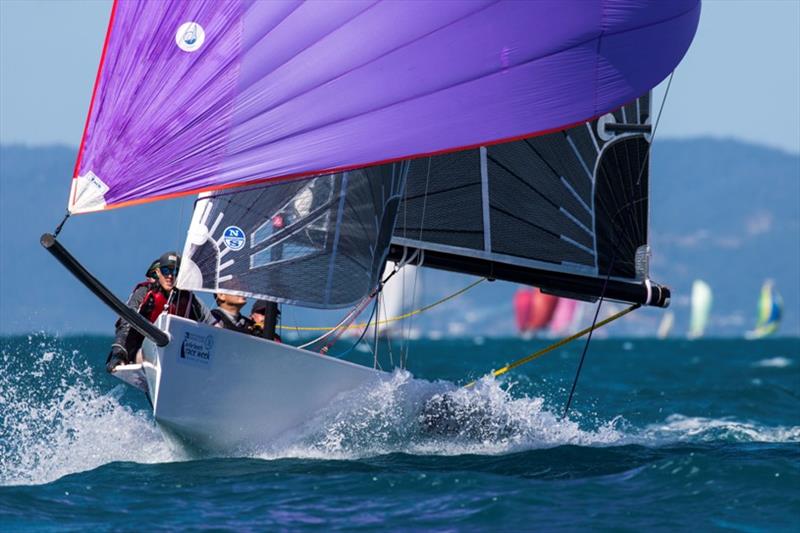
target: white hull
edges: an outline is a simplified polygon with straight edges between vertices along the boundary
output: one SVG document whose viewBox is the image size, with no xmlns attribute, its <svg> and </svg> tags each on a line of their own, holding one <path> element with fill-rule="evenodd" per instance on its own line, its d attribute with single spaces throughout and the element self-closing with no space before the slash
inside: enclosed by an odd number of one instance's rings
<svg viewBox="0 0 800 533">
<path fill-rule="evenodd" d="M 266 340 L 218 328 L 214 328 L 174 316 L 162 315 L 157 322 L 158 327 L 169 333 L 171 340 L 167 347 L 159 348 L 149 341 L 144 342 L 142 369 L 145 373 L 155 418 L 167 436 L 190 448 L 213 453 L 230 453 L 264 446 L 288 430 L 300 426 L 335 397 L 381 378 L 385 373 L 337 359 Z"/>
</svg>

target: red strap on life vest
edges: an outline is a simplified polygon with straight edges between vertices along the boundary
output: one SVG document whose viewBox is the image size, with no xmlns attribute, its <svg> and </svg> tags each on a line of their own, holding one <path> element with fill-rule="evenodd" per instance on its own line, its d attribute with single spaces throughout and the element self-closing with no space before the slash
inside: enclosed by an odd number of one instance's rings
<svg viewBox="0 0 800 533">
<path fill-rule="evenodd" d="M 188 316 L 188 312 L 191 305 L 192 297 L 190 292 L 184 291 L 180 291 L 177 298 L 173 298 L 171 302 L 166 294 L 165 295 L 158 284 L 150 281 L 145 281 L 137 285 L 135 289 L 144 286 L 149 288 L 143 299 L 139 310 L 150 322 L 154 322 L 165 309 L 169 301 L 168 313 L 180 316 Z"/>
</svg>

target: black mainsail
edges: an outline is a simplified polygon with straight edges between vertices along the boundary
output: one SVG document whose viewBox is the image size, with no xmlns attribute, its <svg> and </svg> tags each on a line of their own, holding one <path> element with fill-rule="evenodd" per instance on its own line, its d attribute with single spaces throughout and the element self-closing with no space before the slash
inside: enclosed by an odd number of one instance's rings
<svg viewBox="0 0 800 533">
<path fill-rule="evenodd" d="M 648 214 L 650 123 L 650 94 L 598 119 L 552 134 L 413 161 L 392 241 L 390 259 L 397 260 L 420 250 L 421 265 L 539 286 L 545 290 L 577 298 L 593 300 L 603 294 L 610 299 L 666 307 L 670 291 L 649 281 Z"/>
</svg>

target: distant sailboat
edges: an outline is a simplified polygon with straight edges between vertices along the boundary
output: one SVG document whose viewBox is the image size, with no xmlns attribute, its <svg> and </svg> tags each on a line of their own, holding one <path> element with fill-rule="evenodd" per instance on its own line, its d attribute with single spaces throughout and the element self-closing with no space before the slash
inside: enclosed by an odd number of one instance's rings
<svg viewBox="0 0 800 533">
<path fill-rule="evenodd" d="M 783 302 L 781 297 L 775 288 L 773 280 L 767 279 L 762 286 L 758 307 L 758 320 L 755 329 L 746 333 L 745 337 L 748 339 L 756 339 L 765 337 L 773 334 L 778 330 L 782 315 Z"/>
<path fill-rule="evenodd" d="M 664 339 L 668 337 L 674 325 L 674 313 L 668 310 L 664 315 L 659 325 L 657 333 L 657 337 L 660 339 Z"/>
<path fill-rule="evenodd" d="M 410 311 L 413 307 L 415 302 L 418 302 L 422 291 L 422 283 L 418 267 L 411 264 L 406 264 L 387 281 L 382 292 L 382 298 L 379 313 L 378 322 L 383 324 L 378 327 L 378 333 L 385 337 L 391 337 L 403 334 L 403 326 L 400 321 L 388 321 Z M 397 264 L 388 260 L 384 272 L 383 279 L 389 277 Z M 405 328 L 408 329 L 409 324 L 405 324 Z M 407 330 L 406 334 L 411 334 Z M 374 332 L 373 328 L 369 329 Z"/>
<path fill-rule="evenodd" d="M 576 312 L 578 308 L 578 301 L 567 298 L 559 298 L 549 325 L 550 332 L 554 335 L 562 335 L 571 331 L 573 325 L 576 321 Z"/>
<path fill-rule="evenodd" d="M 539 288 L 521 288 L 516 293 L 514 297 L 514 306 L 516 322 L 518 330 L 521 334 L 529 335 L 546 328 L 553 318 L 559 298 L 555 296 L 541 292 Z"/>
<path fill-rule="evenodd" d="M 691 311 L 690 328 L 688 334 L 688 339 L 694 339 L 702 337 L 707 326 L 709 318 L 713 300 L 712 292 L 710 286 L 705 282 L 699 279 L 694 281 L 692 288 L 691 299 Z"/>
</svg>

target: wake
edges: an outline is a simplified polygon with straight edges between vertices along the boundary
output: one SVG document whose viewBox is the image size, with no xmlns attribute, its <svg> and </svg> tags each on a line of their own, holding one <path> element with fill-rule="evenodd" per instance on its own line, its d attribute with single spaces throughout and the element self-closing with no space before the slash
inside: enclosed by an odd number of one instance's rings
<svg viewBox="0 0 800 533">
<path fill-rule="evenodd" d="M 543 397 L 514 397 L 514 386 L 486 378 L 470 389 L 459 388 L 451 383 L 415 379 L 410 372 L 397 370 L 383 381 L 335 398 L 325 409 L 275 442 L 235 455 L 267 459 L 288 458 L 352 460 L 398 452 L 419 455 L 497 455 L 567 445 L 603 447 L 637 444 L 652 447 L 691 442 L 800 442 L 800 427 L 771 427 L 737 420 L 694 417 L 672 414 L 660 422 L 637 429 L 621 417 L 604 420 L 575 412 L 568 420 L 549 409 Z M 122 401 L 125 395 L 140 394 L 125 385 L 101 386 L 86 358 L 79 352 L 60 349 L 54 340 L 32 335 L 16 348 L 4 347 L 0 355 L 2 366 L 0 373 L 0 485 L 40 484 L 116 461 L 159 463 L 185 460 L 191 457 L 164 441 L 148 410 L 132 409 Z M 446 424 L 443 428 L 424 408 L 432 398 L 447 397 Z"/>
</svg>

